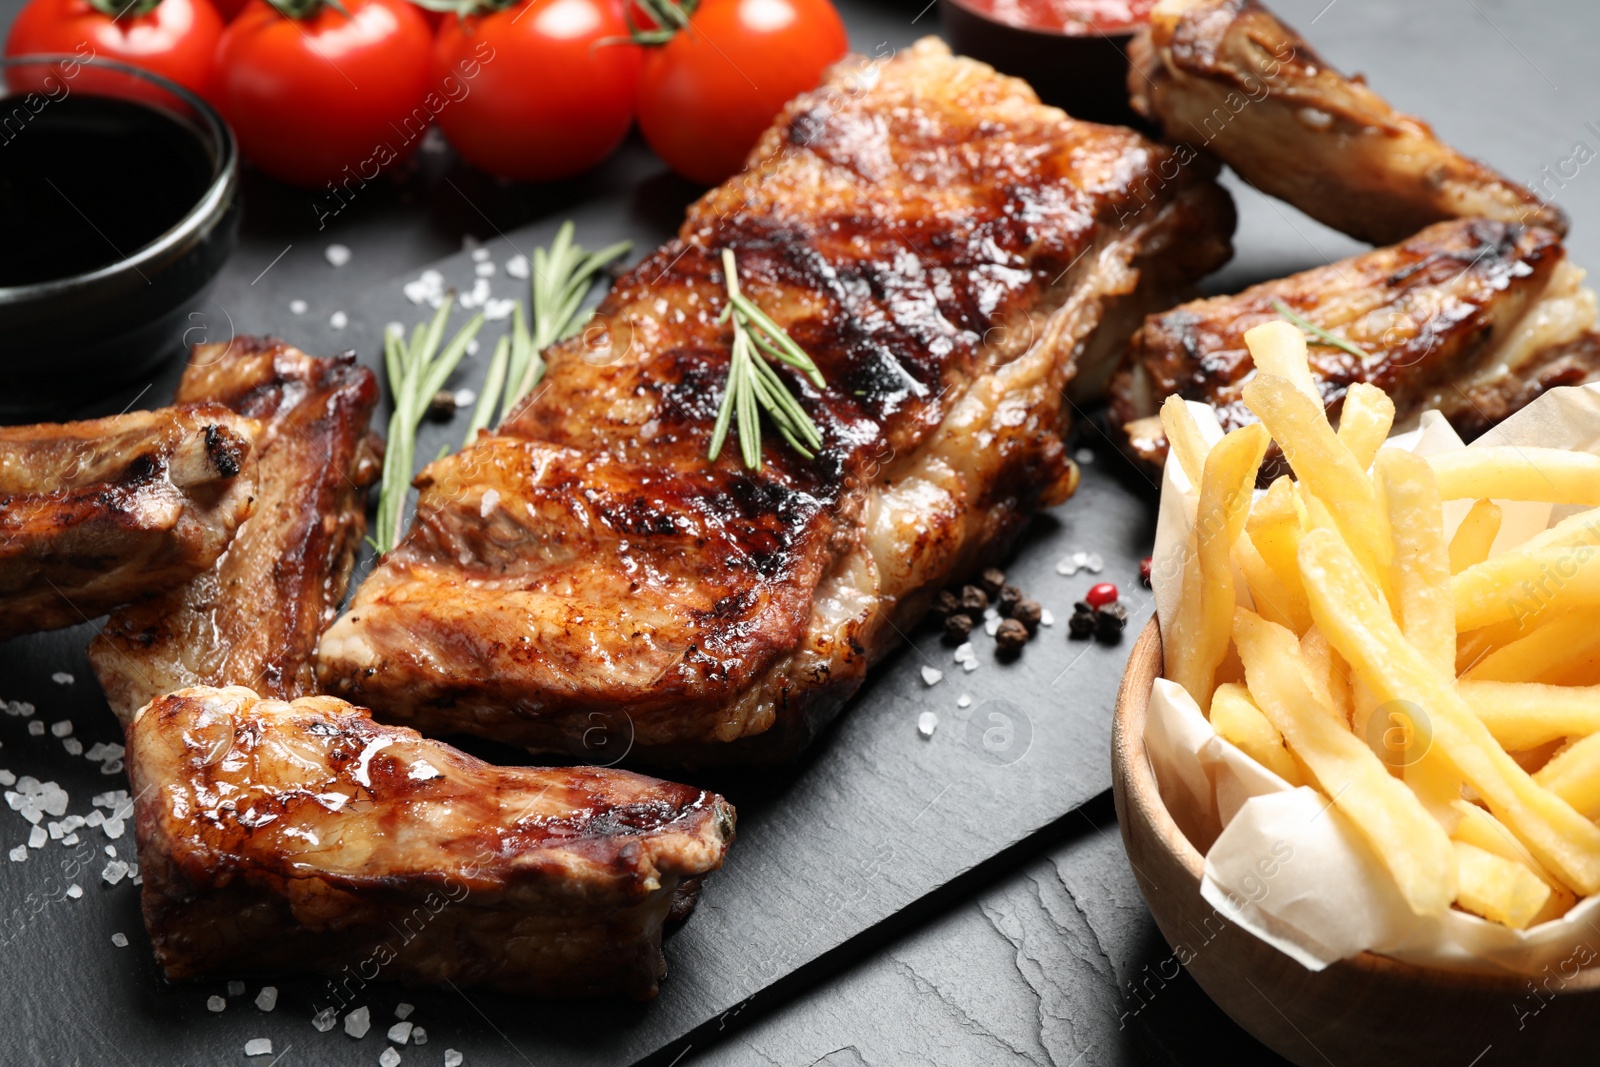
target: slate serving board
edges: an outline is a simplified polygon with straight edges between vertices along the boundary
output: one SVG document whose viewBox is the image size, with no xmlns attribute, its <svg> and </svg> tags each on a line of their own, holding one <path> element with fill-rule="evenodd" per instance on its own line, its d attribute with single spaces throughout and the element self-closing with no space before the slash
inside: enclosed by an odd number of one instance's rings
<svg viewBox="0 0 1600 1067">
<path fill-rule="evenodd" d="M 429 1044 L 402 1048 L 403 1062 L 440 1063 L 447 1047 L 466 1054 L 466 1063 L 669 1064 L 693 1046 L 704 1046 L 758 999 L 823 970 L 929 906 L 933 895 L 981 875 L 984 865 L 1108 787 L 1109 715 L 1129 643 L 1149 613 L 1148 593 L 1137 582 L 1138 559 L 1153 536 L 1154 487 L 1107 448 L 1102 431 L 1084 422 L 1079 444 L 1083 486 L 1072 501 L 1033 522 L 1007 570 L 1055 616 L 1015 662 L 1000 663 L 988 635 L 976 634 L 979 669 L 966 673 L 932 629 L 911 634 L 798 766 L 754 775 L 726 772 L 686 776 L 723 792 L 739 807 L 739 833 L 726 868 L 709 880 L 695 915 L 670 936 L 666 952 L 672 971 L 653 1003 L 538 1004 L 476 991 L 406 990 L 383 982 L 380 970 L 354 958 L 342 982 L 309 977 L 222 976 L 219 980 L 169 985 L 158 976 L 137 913 L 137 888 L 103 882 L 107 844 L 132 859 L 132 827 L 112 841 L 96 828 L 79 829 L 80 844 L 24 848 L 25 860 L 0 859 L 0 893 L 11 911 L 0 920 L 0 950 L 14 967 L 23 960 L 40 995 L 23 997 L 24 1016 L 0 1024 L 23 1062 L 274 1062 L 244 1058 L 245 1043 L 267 1037 L 284 1063 L 376 1063 L 395 1007 L 409 1001 Z M 28 724 L 69 721 L 84 748 L 117 741 L 119 731 L 81 654 L 93 624 L 0 644 L 0 698 L 34 704 L 33 716 L 0 715 L 0 768 L 59 783 L 70 795 L 70 813 L 87 815 L 91 797 L 126 780 L 66 751 L 65 740 Z M 504 265 L 549 242 L 561 217 L 576 222 L 579 239 L 589 248 L 622 238 L 634 241 L 634 259 L 667 238 L 679 221 L 689 190 L 660 172 L 637 181 L 624 163 L 608 168 L 592 196 L 549 220 L 497 236 L 485 243 L 495 297 L 527 295 Z M 379 368 L 381 331 L 391 321 L 412 325 L 429 312 L 403 296 L 402 285 L 422 268 L 383 282 L 344 307 L 350 323 L 341 330 L 279 314 L 262 323 L 228 316 L 206 322 L 208 340 L 220 329 L 280 331 L 313 352 L 350 348 Z M 1067 621 L 1074 601 L 1102 577 L 1119 583 L 1131 613 L 1128 638 L 1121 645 L 1067 640 Z M 373 1030 L 360 1041 L 310 1022 L 319 1009 L 368 1006 Z M 452 385 L 476 388 L 502 323 L 489 323 Z M 418 456 L 459 444 L 466 419 L 425 425 Z M 465 250 L 433 265 L 460 291 L 470 291 L 477 261 Z M 19 813 L 0 809 L 0 854 L 27 842 L 31 827 Z M 1079 551 L 1103 556 L 1103 573 L 1057 574 L 1057 562 Z M 467 741 L 468 747 L 495 760 L 522 762 L 517 751 Z M 270 982 L 280 993 L 273 1012 L 260 1011 L 252 1000 Z M 170 397 L 175 370 L 140 399 L 142 405 Z M 933 710 L 940 720 L 930 739 L 918 735 L 918 714 Z M 225 979 L 246 979 L 246 993 L 229 996 Z M 924 666 L 944 677 L 933 686 L 923 679 Z M 214 1013 L 207 1000 L 222 996 L 227 1008 Z M 629 145 L 635 174 L 644 152 Z"/>
</svg>

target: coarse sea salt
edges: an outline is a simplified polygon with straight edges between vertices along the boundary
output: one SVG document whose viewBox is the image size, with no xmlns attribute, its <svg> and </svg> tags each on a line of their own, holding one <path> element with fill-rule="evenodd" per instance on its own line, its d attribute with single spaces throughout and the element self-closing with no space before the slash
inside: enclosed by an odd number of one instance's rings
<svg viewBox="0 0 1600 1067">
<path fill-rule="evenodd" d="M 271 1040 L 266 1038 L 255 1038 L 246 1042 L 244 1049 L 246 1056 L 253 1056 L 270 1055 L 273 1049 Z"/>
<path fill-rule="evenodd" d="M 84 749 L 81 741 L 74 737 L 67 737 L 62 739 L 64 749 L 69 755 L 78 756 L 83 754 Z"/>
<path fill-rule="evenodd" d="M 126 948 L 129 943 L 127 936 L 121 932 L 117 932 L 112 935 L 111 940 L 114 946 L 121 948 Z"/>
<path fill-rule="evenodd" d="M 309 308 L 308 302 L 302 299 L 295 299 L 290 301 L 289 306 L 291 313 L 298 316 L 306 313 Z"/>
<path fill-rule="evenodd" d="M 389 1028 L 386 1035 L 389 1041 L 405 1046 L 409 1040 L 414 1027 L 410 1022 L 402 1021 L 396 1023 Z"/>
<path fill-rule="evenodd" d="M 392 1047 L 388 1047 L 379 1055 L 378 1062 L 381 1067 L 397 1067 L 401 1062 L 401 1056 L 398 1051 Z"/>
<path fill-rule="evenodd" d="M 66 894 L 69 898 L 78 899 L 82 897 L 84 891 L 80 885 L 74 883 L 67 888 Z"/>
<path fill-rule="evenodd" d="M 275 1009 L 278 997 L 278 989 L 274 986 L 264 986 L 255 999 L 256 1006 L 262 1011 L 269 1012 Z"/>
<path fill-rule="evenodd" d="M 21 862 L 27 860 L 28 850 L 26 845 L 19 845 L 10 850 L 8 854 L 11 861 L 16 862 Z"/>
<path fill-rule="evenodd" d="M 111 860 L 102 871 L 102 878 L 109 884 L 114 885 L 121 881 L 128 873 L 128 866 L 123 860 Z"/>
<path fill-rule="evenodd" d="M 938 683 L 943 677 L 943 672 L 929 665 L 923 665 L 921 668 L 921 675 L 922 679 L 926 685 L 932 686 Z"/>
<path fill-rule="evenodd" d="M 400 1002 L 394 1010 L 394 1014 L 397 1019 L 404 1020 L 408 1018 L 414 1010 L 414 1006 L 406 1002 Z"/>
<path fill-rule="evenodd" d="M 63 671 L 57 671 L 52 674 L 51 678 L 54 683 L 59 685 L 66 686 L 74 684 L 75 678 L 73 674 Z"/>
<path fill-rule="evenodd" d="M 347 1014 L 344 1020 L 344 1030 L 350 1036 L 357 1039 L 363 1038 L 371 1027 L 370 1008 L 363 1006 Z"/>
<path fill-rule="evenodd" d="M 312 1020 L 312 1025 L 320 1032 L 330 1032 L 337 1023 L 337 1012 L 331 1008 L 326 1008 L 319 1012 Z"/>
<path fill-rule="evenodd" d="M 476 264 L 474 270 L 476 276 L 486 278 L 493 277 L 496 273 L 496 267 L 494 263 L 486 260 Z"/>
<path fill-rule="evenodd" d="M 336 330 L 342 330 L 347 327 L 349 322 L 348 315 L 342 311 L 335 311 L 330 317 L 329 323 L 330 327 Z"/>
<path fill-rule="evenodd" d="M 444 1056 L 444 1067 L 460 1067 L 464 1060 L 463 1054 L 453 1049 L 447 1049 Z"/>
<path fill-rule="evenodd" d="M 427 1033 L 424 1028 L 417 1026 L 412 1029 L 411 1040 L 413 1045 L 422 1045 L 427 1043 Z"/>
<path fill-rule="evenodd" d="M 505 265 L 505 271 L 511 277 L 519 279 L 527 279 L 530 275 L 530 265 L 526 255 L 518 254 L 510 258 Z"/>
<path fill-rule="evenodd" d="M 970 695 L 966 694 L 962 694 L 957 701 L 958 708 L 966 708 L 971 706 L 972 702 Z"/>
<path fill-rule="evenodd" d="M 69 720 L 62 720 L 51 724 L 50 729 L 52 736 L 59 738 L 70 736 L 73 732 L 73 723 Z"/>
<path fill-rule="evenodd" d="M 1053 615 L 1049 609 L 1041 609 L 1040 621 L 1040 625 L 1046 627 L 1053 626 L 1055 620 Z"/>
<path fill-rule="evenodd" d="M 237 980 L 233 980 L 228 982 L 226 987 L 228 996 L 232 997 L 243 995 L 246 989 L 245 982 Z"/>
<path fill-rule="evenodd" d="M 480 264 L 489 261 L 492 252 L 487 248 L 480 247 L 474 249 L 471 254 L 471 259 L 476 263 Z"/>
<path fill-rule="evenodd" d="M 28 723 L 28 731 L 31 736 L 42 736 L 45 732 L 45 724 L 41 721 L 35 720 Z"/>
<path fill-rule="evenodd" d="M 328 246 L 325 250 L 325 257 L 330 264 L 336 268 L 346 265 L 352 259 L 352 252 L 347 246 L 335 243 Z"/>
<path fill-rule="evenodd" d="M 213 1012 L 223 1012 L 227 1006 L 226 999 L 218 995 L 213 995 L 207 999 L 207 1009 Z"/>
<path fill-rule="evenodd" d="M 920 735 L 925 739 L 932 738 L 938 726 L 938 717 L 933 711 L 924 711 L 919 716 L 917 722 L 917 728 Z"/>
</svg>

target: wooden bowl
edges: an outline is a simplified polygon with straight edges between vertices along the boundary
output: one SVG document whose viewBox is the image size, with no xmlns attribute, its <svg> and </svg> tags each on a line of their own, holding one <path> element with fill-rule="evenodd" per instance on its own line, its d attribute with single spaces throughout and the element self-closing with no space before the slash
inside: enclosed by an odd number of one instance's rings
<svg viewBox="0 0 1600 1067">
<path fill-rule="evenodd" d="M 1572 1063 L 1595 1063 L 1600 1042 L 1600 929 L 1567 960 L 1538 977 L 1467 974 L 1414 966 L 1368 952 L 1314 973 L 1225 918 L 1200 897 L 1203 859 L 1179 828 L 1163 802 L 1147 759 L 1143 739 L 1149 697 L 1162 668 L 1161 638 L 1153 619 L 1134 646 L 1117 700 L 1112 747 L 1114 799 L 1127 856 L 1152 914 L 1179 962 L 1226 1013 L 1260 1041 L 1294 1063 L 1309 1066 L 1439 1063 L 1462 1067 L 1535 1062 L 1541 1057 L 1568 1057 Z M 1137 1000 L 1130 992 L 1128 1010 L 1159 994 L 1160 977 L 1148 968 Z"/>
</svg>

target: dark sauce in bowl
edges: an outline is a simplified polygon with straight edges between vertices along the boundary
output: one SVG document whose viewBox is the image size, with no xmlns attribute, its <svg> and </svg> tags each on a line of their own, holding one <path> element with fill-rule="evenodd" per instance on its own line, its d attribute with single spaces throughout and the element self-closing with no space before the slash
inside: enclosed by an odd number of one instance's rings
<svg viewBox="0 0 1600 1067">
<path fill-rule="evenodd" d="M 87 273 L 119 262 L 168 232 L 192 211 L 214 179 L 215 162 L 197 130 L 171 114 L 141 103 L 107 96 L 75 95 L 54 101 L 31 114 L 22 95 L 0 98 L 0 116 L 28 114 L 25 126 L 0 125 L 0 286 L 28 285 Z"/>
</svg>

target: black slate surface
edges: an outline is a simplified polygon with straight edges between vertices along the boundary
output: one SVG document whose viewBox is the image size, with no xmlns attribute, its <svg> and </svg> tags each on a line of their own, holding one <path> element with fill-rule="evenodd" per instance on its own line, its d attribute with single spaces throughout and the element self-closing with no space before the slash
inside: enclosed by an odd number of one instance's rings
<svg viewBox="0 0 1600 1067">
<path fill-rule="evenodd" d="M 261 979 L 213 1015 L 205 998 L 227 993 L 223 981 L 165 986 L 150 963 L 132 887 L 100 882 L 108 842 L 128 858 L 132 840 L 79 831 L 92 850 L 50 845 L 13 864 L 2 853 L 27 839 L 23 819 L 0 808 L 0 1061 L 8 1063 L 376 1063 L 395 1003 L 409 1001 L 430 1042 L 403 1050 L 405 1063 L 438 1063 L 449 1046 L 466 1052 L 466 1063 L 749 1063 L 1156 1063 L 1253 1062 L 1260 1053 L 1184 978 L 1130 1019 L 1125 983 L 1168 955 L 1136 896 L 1103 794 L 1081 815 L 1072 808 L 1105 788 L 1106 716 L 1125 650 L 1068 646 L 1065 614 L 1090 579 L 1054 575 L 1054 561 L 1076 547 L 1104 553 L 1110 578 L 1132 592 L 1131 566 L 1149 539 L 1149 490 L 1100 451 L 1077 498 L 1035 527 L 1014 569 L 1059 619 L 1016 665 L 997 666 L 980 638 L 980 671 L 964 677 L 928 633 L 899 654 L 798 769 L 756 780 L 711 780 L 741 805 L 740 841 L 692 920 L 668 942 L 673 973 L 655 1004 L 538 1006 L 496 997 L 370 985 L 351 1001 L 372 1007 L 375 1031 L 361 1041 L 311 1028 L 312 1006 L 331 999 L 321 979 L 274 979 L 281 999 L 271 1015 L 252 1006 Z M 470 239 L 490 242 L 496 260 L 547 239 L 559 218 L 574 217 L 591 245 L 623 232 L 646 247 L 672 228 L 693 190 L 664 173 L 643 147 L 633 143 L 597 173 L 553 189 L 503 186 L 430 152 L 406 182 L 373 185 L 320 231 L 313 197 L 250 178 L 244 239 L 189 340 L 275 330 L 318 352 L 356 345 L 367 358 L 384 322 L 420 314 L 399 296 L 399 283 Z M 1469 0 L 1389 6 L 1373 0 L 1298 0 L 1275 5 L 1335 61 L 1367 73 L 1397 104 L 1426 115 L 1447 139 L 1558 195 L 1576 220 L 1570 248 L 1578 263 L 1600 262 L 1593 174 L 1563 167 L 1578 140 L 1600 147 L 1586 121 L 1600 119 L 1600 78 L 1587 54 L 1600 16 L 1586 6 Z M 81 654 L 86 628 L 0 645 L 0 697 L 33 701 L 43 722 L 71 719 L 84 745 L 117 739 Z M 1350 254 L 1355 244 L 1232 183 L 1242 211 L 1238 258 L 1210 284 L 1225 289 Z M 126 784 L 65 752 L 59 739 L 28 734 L 24 718 L 0 716 L 0 767 L 61 782 L 81 815 L 94 793 Z M 934 11 L 842 2 L 856 49 L 906 43 L 933 26 Z M 989 698 L 1010 701 L 1032 737 L 1009 764 L 971 743 L 965 725 Z M 97 405 L 106 412 L 168 396 L 175 373 Z M 932 741 L 917 738 L 914 720 L 927 707 L 942 718 Z M 333 240 L 353 248 L 351 264 L 335 270 L 322 257 Z M 246 1061 L 243 1043 L 271 1037 L 275 1055 Z M 932 689 L 917 678 L 924 654 L 946 674 Z M 452 279 L 470 281 L 465 255 L 445 263 Z M 327 325 L 338 309 L 352 317 L 344 331 Z M 70 686 L 49 680 L 60 669 L 77 676 Z M 288 310 L 296 297 L 311 305 L 302 317 Z M 0 0 L 0 22 L 20 5 Z"/>
</svg>

